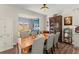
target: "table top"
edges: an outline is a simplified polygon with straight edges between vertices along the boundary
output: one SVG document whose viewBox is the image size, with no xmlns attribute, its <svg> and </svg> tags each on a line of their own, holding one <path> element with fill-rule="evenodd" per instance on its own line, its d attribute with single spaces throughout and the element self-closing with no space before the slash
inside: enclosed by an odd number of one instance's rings
<svg viewBox="0 0 79 59">
<path fill-rule="evenodd" d="M 21 48 L 25 48 L 26 47 L 31 46 L 36 39 L 37 38 L 34 38 L 31 36 L 24 38 L 21 40 Z"/>
<path fill-rule="evenodd" d="M 36 39 L 36 37 L 31 36 L 21 39 L 21 48 L 25 48 L 31 46 L 34 42 Z M 42 35 L 46 41 L 48 39 L 48 35 Z"/>
</svg>

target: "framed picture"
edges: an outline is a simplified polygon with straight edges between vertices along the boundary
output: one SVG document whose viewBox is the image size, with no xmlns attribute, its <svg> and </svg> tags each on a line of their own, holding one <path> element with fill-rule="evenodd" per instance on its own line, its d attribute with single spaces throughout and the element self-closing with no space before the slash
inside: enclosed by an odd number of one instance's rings
<svg viewBox="0 0 79 59">
<path fill-rule="evenodd" d="M 77 33 L 79 33 L 79 26 L 76 26 L 75 31 Z"/>
<path fill-rule="evenodd" d="M 64 25 L 72 25 L 72 16 L 67 16 L 69 17 L 65 17 L 64 20 Z"/>
</svg>

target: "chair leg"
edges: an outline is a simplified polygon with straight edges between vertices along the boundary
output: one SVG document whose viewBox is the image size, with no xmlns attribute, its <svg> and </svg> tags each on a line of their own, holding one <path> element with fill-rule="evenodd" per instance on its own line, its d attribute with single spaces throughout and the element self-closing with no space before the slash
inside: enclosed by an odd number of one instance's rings
<svg viewBox="0 0 79 59">
<path fill-rule="evenodd" d="M 53 55 L 53 48 L 51 48 L 51 52 Z"/>
<path fill-rule="evenodd" d="M 51 47 L 48 51 L 49 55 L 50 54 L 52 53 L 53 55 L 53 49 Z"/>
<path fill-rule="evenodd" d="M 53 50 L 55 49 L 51 48 L 49 50 L 45 50 L 45 52 L 43 53 L 47 54 L 51 54 L 52 53 L 53 55 Z"/>
<path fill-rule="evenodd" d="M 52 52 L 52 48 L 48 50 L 46 50 L 46 54 L 51 54 Z"/>
<path fill-rule="evenodd" d="M 48 51 L 46 49 L 46 54 L 48 54 Z"/>
<path fill-rule="evenodd" d="M 55 52 L 55 45 L 53 45 L 53 52 Z"/>
<path fill-rule="evenodd" d="M 43 53 L 45 54 L 48 54 L 48 51 L 46 50 L 45 49 Z"/>
<path fill-rule="evenodd" d="M 56 43 L 56 47 L 59 48 L 58 45 L 58 43 Z"/>
</svg>

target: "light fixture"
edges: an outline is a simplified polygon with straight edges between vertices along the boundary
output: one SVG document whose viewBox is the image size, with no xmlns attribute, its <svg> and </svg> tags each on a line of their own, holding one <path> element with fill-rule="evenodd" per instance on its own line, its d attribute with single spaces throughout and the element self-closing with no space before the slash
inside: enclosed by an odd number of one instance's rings
<svg viewBox="0 0 79 59">
<path fill-rule="evenodd" d="M 41 9 L 43 12 L 47 12 L 49 8 L 48 7 L 46 4 L 43 4 L 43 8 L 42 6 Z"/>
</svg>

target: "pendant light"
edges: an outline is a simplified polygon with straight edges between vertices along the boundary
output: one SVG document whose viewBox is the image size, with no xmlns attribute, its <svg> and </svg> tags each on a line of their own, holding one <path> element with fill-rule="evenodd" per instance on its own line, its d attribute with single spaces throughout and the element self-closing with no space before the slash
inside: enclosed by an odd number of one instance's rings
<svg viewBox="0 0 79 59">
<path fill-rule="evenodd" d="M 46 4 L 43 4 L 43 8 L 42 6 L 41 9 L 43 12 L 47 12 L 49 8 L 48 7 Z"/>
</svg>

